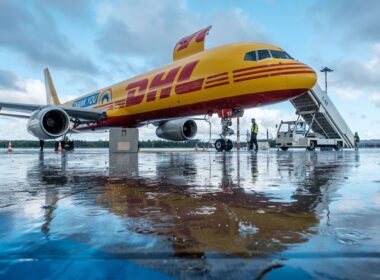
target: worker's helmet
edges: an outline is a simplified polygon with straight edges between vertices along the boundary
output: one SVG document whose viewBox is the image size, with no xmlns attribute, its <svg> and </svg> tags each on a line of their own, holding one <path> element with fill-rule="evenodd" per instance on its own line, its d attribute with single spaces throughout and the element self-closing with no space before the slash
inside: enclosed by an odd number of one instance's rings
<svg viewBox="0 0 380 280">
<path fill-rule="evenodd" d="M 251 121 L 255 121 L 255 118 L 252 118 Z"/>
</svg>

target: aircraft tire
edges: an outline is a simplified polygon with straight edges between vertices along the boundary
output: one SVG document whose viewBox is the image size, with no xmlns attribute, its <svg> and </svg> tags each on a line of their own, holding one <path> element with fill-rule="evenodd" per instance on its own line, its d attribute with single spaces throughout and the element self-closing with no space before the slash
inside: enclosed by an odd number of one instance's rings
<svg viewBox="0 0 380 280">
<path fill-rule="evenodd" d="M 309 146 L 306 148 L 310 151 L 314 151 L 316 147 L 316 142 L 315 141 L 311 141 Z"/>
<path fill-rule="evenodd" d="M 233 144 L 231 140 L 229 139 L 227 139 L 225 143 L 225 150 L 227 151 L 231 151 L 233 147 Z"/>
<path fill-rule="evenodd" d="M 224 150 L 226 146 L 225 140 L 223 139 L 220 139 L 216 140 L 214 144 L 215 148 L 218 152 L 220 152 Z"/>
<path fill-rule="evenodd" d="M 281 147 L 279 148 L 283 151 L 287 151 L 288 149 L 288 147 Z"/>
<path fill-rule="evenodd" d="M 342 143 L 341 142 L 337 142 L 337 145 L 334 146 L 334 148 L 336 151 L 340 151 L 342 148 Z"/>
</svg>

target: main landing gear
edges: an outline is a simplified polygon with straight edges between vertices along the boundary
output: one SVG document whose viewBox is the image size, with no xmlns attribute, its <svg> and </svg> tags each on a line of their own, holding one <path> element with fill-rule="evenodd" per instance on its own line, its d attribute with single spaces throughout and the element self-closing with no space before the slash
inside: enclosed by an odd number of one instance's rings
<svg viewBox="0 0 380 280">
<path fill-rule="evenodd" d="M 229 151 L 233 148 L 233 144 L 231 140 L 229 139 L 217 139 L 214 144 L 217 151 L 221 151 L 226 150 L 224 151 Z"/>
<path fill-rule="evenodd" d="M 242 117 L 244 112 L 244 110 L 236 109 L 225 109 L 218 112 L 218 116 L 221 118 L 222 132 L 220 135 L 221 138 L 215 141 L 214 146 L 215 148 L 218 152 L 223 151 L 231 151 L 233 147 L 233 144 L 231 140 L 226 138 L 229 136 L 234 134 L 234 130 L 229 126 L 232 126 L 232 118 L 235 117 Z"/>
</svg>

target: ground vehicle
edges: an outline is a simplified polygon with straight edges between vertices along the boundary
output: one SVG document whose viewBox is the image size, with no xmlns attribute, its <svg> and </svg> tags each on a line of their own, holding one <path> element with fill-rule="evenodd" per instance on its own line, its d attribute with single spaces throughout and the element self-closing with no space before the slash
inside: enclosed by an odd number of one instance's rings
<svg viewBox="0 0 380 280">
<path fill-rule="evenodd" d="M 331 147 L 338 151 L 342 149 L 343 145 L 343 140 L 338 138 L 332 139 L 327 139 L 315 133 L 310 133 L 310 127 L 302 120 L 299 118 L 295 121 L 282 121 L 278 127 L 277 135 L 276 140 L 276 146 L 284 151 L 286 151 L 289 147 L 306 148 L 311 151 L 318 147 L 326 148 L 327 147 Z"/>
</svg>

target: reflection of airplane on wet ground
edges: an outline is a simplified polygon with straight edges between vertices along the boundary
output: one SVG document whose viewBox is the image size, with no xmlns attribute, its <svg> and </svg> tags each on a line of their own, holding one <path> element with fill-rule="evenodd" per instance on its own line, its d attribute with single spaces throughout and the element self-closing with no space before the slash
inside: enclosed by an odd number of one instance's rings
<svg viewBox="0 0 380 280">
<path fill-rule="evenodd" d="M 100 230 L 109 235 L 108 228 L 117 228 L 121 232 L 136 233 L 146 238 L 154 236 L 162 239 L 163 244 L 156 242 L 156 247 L 145 249 L 144 253 L 138 248 L 119 243 L 106 246 L 101 249 L 116 257 L 127 258 L 137 258 L 139 262 L 164 272 L 180 273 L 181 268 L 176 259 L 186 257 L 198 262 L 199 271 L 223 269 L 207 267 L 213 256 L 219 259 L 233 257 L 245 262 L 250 259 L 265 258 L 278 254 L 295 244 L 302 244 L 316 234 L 315 230 L 338 185 L 337 180 L 350 170 L 336 163 L 345 160 L 337 158 L 339 154 L 271 153 L 254 156 L 231 154 L 209 154 L 209 160 L 198 154 L 175 155 L 171 154 L 109 154 L 109 177 L 105 176 L 103 168 L 98 170 L 70 169 L 70 157 L 62 155 L 61 162 L 39 159 L 39 168 L 33 168 L 28 173 L 30 180 L 46 186 L 45 222 L 41 227 L 42 232 L 48 236 L 57 231 L 64 235 L 65 229 L 54 226 L 54 211 L 59 211 L 60 199 L 77 194 L 75 201 L 82 208 L 84 204 L 90 213 L 101 213 L 106 216 L 105 210 L 121 219 L 116 226 L 112 224 L 112 220 L 105 217 L 111 224 Z M 267 177 L 280 178 L 280 182 L 288 181 L 295 184 L 287 188 L 283 185 L 275 186 L 275 179 L 267 187 L 261 188 Z M 76 238 L 77 233 L 84 240 L 92 240 L 91 232 L 83 232 L 84 225 L 77 225 L 79 232 L 66 238 Z M 144 166 L 148 157 L 153 157 L 155 165 Z M 157 261 L 156 257 L 169 259 L 166 264 Z M 79 221 L 85 224 L 92 224 L 92 218 Z M 54 182 L 63 182 L 59 186 Z M 156 261 L 143 260 L 152 258 Z"/>
<path fill-rule="evenodd" d="M 61 137 L 70 131 L 79 131 L 113 127 L 138 127 L 147 123 L 152 123 L 158 126 L 156 135 L 167 140 L 184 141 L 194 137 L 197 131 L 196 123 L 187 117 L 197 115 L 210 115 L 217 113 L 222 119 L 222 138 L 216 141 L 217 150 L 231 150 L 232 142 L 224 137 L 231 135 L 231 117 L 242 115 L 245 109 L 288 100 L 299 96 L 313 87 L 316 82 L 316 73 L 308 66 L 294 59 L 282 49 L 275 46 L 261 43 L 237 43 L 204 50 L 204 41 L 210 27 L 181 39 L 176 45 L 173 52 L 174 62 L 161 68 L 91 93 L 64 104 L 60 104 L 49 72 L 45 69 L 45 80 L 48 105 L 14 104 L 0 101 L 0 109 L 23 112 L 28 114 L 1 113 L 1 115 L 28 118 L 28 131 L 40 139 L 52 139 Z"/>
</svg>

